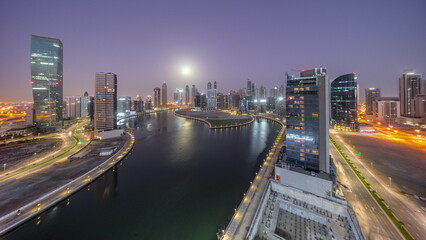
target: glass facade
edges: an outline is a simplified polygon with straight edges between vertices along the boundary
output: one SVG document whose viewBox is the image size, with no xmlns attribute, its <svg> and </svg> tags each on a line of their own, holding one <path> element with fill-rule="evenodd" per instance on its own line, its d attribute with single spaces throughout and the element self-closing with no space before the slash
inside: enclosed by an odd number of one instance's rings
<svg viewBox="0 0 426 240">
<path fill-rule="evenodd" d="M 36 36 L 33 35 L 31 39 L 31 80 L 34 103 L 34 107 L 36 115 L 36 121 L 40 127 L 56 127 L 63 118 L 63 47 L 62 42 L 58 39 Z"/>
<path fill-rule="evenodd" d="M 381 92 L 379 88 L 368 88 L 366 89 L 365 90 L 365 97 L 366 111 L 366 115 L 373 115 L 373 103 L 376 97 L 381 97 Z"/>
<path fill-rule="evenodd" d="M 306 170 L 318 172 L 329 172 L 329 163 L 327 143 L 328 143 L 328 125 L 326 119 L 328 119 L 327 108 L 327 102 L 328 82 L 325 69 L 316 69 L 311 75 L 301 73 L 301 77 L 287 76 L 286 101 L 286 163 L 296 167 L 300 167 Z"/>
<path fill-rule="evenodd" d="M 357 78 L 354 73 L 350 73 L 339 77 L 334 80 L 331 84 L 331 118 L 332 124 L 334 128 L 340 128 L 344 130 L 357 130 L 357 94 L 358 90 L 357 85 Z"/>
</svg>

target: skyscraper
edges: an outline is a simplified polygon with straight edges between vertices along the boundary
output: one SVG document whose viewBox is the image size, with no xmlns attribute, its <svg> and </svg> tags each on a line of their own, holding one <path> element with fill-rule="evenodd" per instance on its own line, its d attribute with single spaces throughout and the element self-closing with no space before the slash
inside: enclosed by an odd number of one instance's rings
<svg viewBox="0 0 426 240">
<path fill-rule="evenodd" d="M 176 89 L 174 93 L 174 101 L 175 105 L 180 106 L 183 104 L 183 90 L 181 89 Z"/>
<path fill-rule="evenodd" d="M 117 75 L 113 73 L 96 72 L 95 75 L 95 125 L 95 129 L 99 131 L 115 129 L 117 126 Z"/>
<path fill-rule="evenodd" d="M 261 85 L 259 89 L 259 98 L 262 99 L 266 99 L 267 95 L 267 91 L 266 87 L 265 87 Z"/>
<path fill-rule="evenodd" d="M 34 104 L 36 122 L 43 131 L 50 131 L 55 129 L 63 118 L 63 47 L 62 42 L 58 39 L 32 35 L 31 40 L 31 80 Z"/>
<path fill-rule="evenodd" d="M 163 107 L 167 107 L 167 100 L 168 102 L 167 93 L 167 87 L 166 83 L 163 83 L 162 86 L 162 95 L 161 93 L 162 105 Z"/>
<path fill-rule="evenodd" d="M 421 75 L 416 73 L 412 70 L 405 70 L 401 78 L 399 78 L 399 93 L 400 105 L 401 111 L 400 109 L 401 116 L 410 117 L 415 117 L 416 113 L 415 112 L 414 99 L 418 94 L 422 94 L 422 91 L 426 90 L 422 90 L 422 85 Z"/>
<path fill-rule="evenodd" d="M 277 98 L 279 93 L 278 89 L 279 88 L 275 87 L 271 89 L 270 90 L 270 97 L 272 97 Z"/>
<path fill-rule="evenodd" d="M 329 82 L 326 73 L 326 69 L 320 68 L 302 71 L 299 77 L 291 76 L 287 75 L 286 102 L 287 115 L 286 120 L 286 141 L 287 149 L 285 162 L 293 166 L 300 167 L 310 171 L 330 173 L 329 144 L 329 105 L 330 101 L 329 92 Z"/>
<path fill-rule="evenodd" d="M 194 107 L 195 105 L 195 99 L 197 95 L 198 91 L 195 85 L 192 85 L 191 94 L 191 100 L 192 98 L 191 103 Z"/>
<path fill-rule="evenodd" d="M 214 85 L 213 89 L 212 86 L 211 82 L 208 82 L 207 87 L 207 109 L 210 110 L 216 110 L 217 108 L 217 84 L 215 80 Z"/>
<path fill-rule="evenodd" d="M 190 98 L 190 90 L 188 85 L 186 85 L 185 90 L 185 104 L 189 104 L 191 103 Z"/>
<path fill-rule="evenodd" d="M 245 95 L 249 96 L 252 96 L 252 83 L 248 78 L 247 81 L 247 85 L 246 92 L 247 94 Z"/>
<path fill-rule="evenodd" d="M 160 88 L 156 87 L 158 88 L 154 88 L 154 107 L 160 107 L 161 105 L 161 92 Z"/>
<path fill-rule="evenodd" d="M 89 116 L 89 96 L 87 90 L 81 98 L 81 117 L 85 117 Z"/>
<path fill-rule="evenodd" d="M 366 111 L 366 115 L 372 115 L 373 113 L 373 103 L 375 98 L 381 96 L 381 93 L 379 88 L 366 88 L 365 91 L 365 97 Z"/>
<path fill-rule="evenodd" d="M 358 89 L 357 78 L 354 73 L 344 75 L 340 76 L 334 80 L 331 84 L 331 118 L 333 126 L 347 130 L 357 130 L 357 103 Z"/>
</svg>

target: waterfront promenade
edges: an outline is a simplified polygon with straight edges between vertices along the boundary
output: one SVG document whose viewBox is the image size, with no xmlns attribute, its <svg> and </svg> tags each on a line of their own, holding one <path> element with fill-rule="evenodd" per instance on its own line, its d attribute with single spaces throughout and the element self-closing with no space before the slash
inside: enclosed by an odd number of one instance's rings
<svg viewBox="0 0 426 240">
<path fill-rule="evenodd" d="M 132 132 L 126 132 L 124 143 L 121 148 L 105 160 L 101 158 L 98 159 L 103 161 L 95 166 L 83 164 L 91 161 L 80 157 L 79 158 L 83 160 L 79 164 L 77 158 L 61 169 L 64 172 L 69 172 L 71 165 L 75 164 L 73 168 L 76 170 L 74 174 L 78 174 L 78 177 L 73 178 L 69 177 L 65 179 L 57 179 L 57 187 L 48 192 L 44 192 L 38 196 L 31 196 L 36 198 L 25 205 L 14 208 L 10 208 L 8 213 L 3 215 L 0 219 L 0 235 L 2 235 L 23 223 L 27 221 L 72 195 L 82 188 L 89 184 L 94 180 L 102 175 L 106 171 L 113 167 L 129 153 L 134 145 L 135 138 Z M 35 181 L 27 178 L 37 178 L 41 181 L 48 182 L 45 178 L 49 174 L 41 172 L 40 174 L 31 173 L 31 175 L 23 177 L 20 181 L 15 181 L 1 187 L 0 191 L 12 191 L 16 184 L 24 184 L 28 181 Z M 84 168 L 84 166 L 92 166 L 88 169 Z M 7 211 L 8 209 L 3 209 L 3 211 Z"/>
<path fill-rule="evenodd" d="M 246 193 L 245 193 L 239 206 L 235 210 L 235 212 L 230 222 L 227 226 L 225 230 L 222 231 L 220 239 L 224 240 L 239 239 L 246 239 L 248 232 L 248 230 L 254 218 L 256 211 L 268 184 L 269 178 L 272 176 L 275 165 L 284 141 L 285 126 L 282 120 L 265 116 L 257 116 L 255 117 L 264 118 L 279 123 L 282 127 L 273 145 L 255 177 Z"/>
<path fill-rule="evenodd" d="M 242 115 L 233 116 L 228 113 L 224 112 L 208 112 L 196 111 L 180 110 L 175 112 L 175 115 L 184 118 L 200 121 L 206 123 L 210 129 L 214 129 L 229 128 L 242 126 L 253 123 L 255 117 Z"/>
</svg>

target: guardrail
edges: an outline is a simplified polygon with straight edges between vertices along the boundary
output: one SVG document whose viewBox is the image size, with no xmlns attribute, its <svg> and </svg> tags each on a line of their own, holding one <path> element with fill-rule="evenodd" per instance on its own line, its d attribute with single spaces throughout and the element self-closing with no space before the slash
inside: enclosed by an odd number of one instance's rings
<svg viewBox="0 0 426 240">
<path fill-rule="evenodd" d="M 246 213 L 248 208 L 258 189 L 263 179 L 269 178 L 269 176 L 265 175 L 268 167 L 266 166 L 274 166 L 276 159 L 273 159 L 273 157 L 277 152 L 281 150 L 280 145 L 282 143 L 283 137 L 285 130 L 285 126 L 283 122 L 279 119 L 273 118 L 266 116 L 257 116 L 255 117 L 263 118 L 279 123 L 282 127 L 272 147 L 264 161 L 255 177 L 248 190 L 244 193 L 244 197 L 236 209 L 234 209 L 235 212 L 225 230 L 222 230 L 222 234 L 218 239 L 224 240 L 233 239 L 235 234 L 240 226 L 242 220 Z M 264 195 L 268 188 L 268 184 L 266 184 L 265 188 L 262 193 Z M 257 212 L 255 212 L 254 218 L 250 222 L 252 223 L 255 218 Z M 250 234 L 250 230 L 246 234 L 246 238 Z M 256 208 L 256 211 L 259 210 Z"/>
<path fill-rule="evenodd" d="M 61 201 L 75 193 L 96 179 L 103 175 L 104 172 L 110 169 L 123 159 L 133 148 L 135 140 L 133 133 L 127 132 L 130 141 L 126 141 L 123 147 L 118 151 L 114 155 L 83 175 L 68 183 L 52 191 L 33 201 L 18 209 L 13 211 L 6 215 L 0 218 L 0 236 L 8 232 L 39 214 L 49 209 Z"/>
</svg>

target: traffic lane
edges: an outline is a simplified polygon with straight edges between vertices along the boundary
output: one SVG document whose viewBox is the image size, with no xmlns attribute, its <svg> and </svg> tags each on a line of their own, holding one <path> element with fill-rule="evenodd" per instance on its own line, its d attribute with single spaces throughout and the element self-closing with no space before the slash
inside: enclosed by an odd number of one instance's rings
<svg viewBox="0 0 426 240">
<path fill-rule="evenodd" d="M 377 239 L 403 239 L 400 236 L 398 231 L 372 197 L 366 188 L 362 184 L 355 174 L 335 148 L 333 145 L 330 149 L 336 164 L 340 166 L 338 169 L 343 170 L 343 174 L 338 173 L 339 180 L 349 188 L 352 192 L 345 191 L 345 195 L 346 199 L 353 207 L 358 216 L 365 235 L 373 237 Z M 373 225 L 377 228 L 372 228 Z"/>
</svg>

